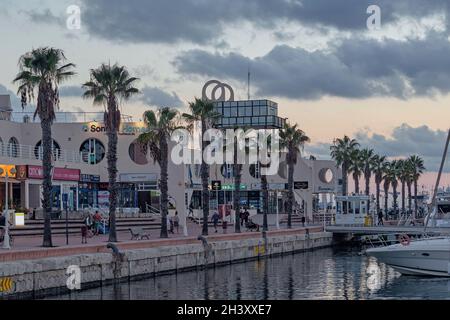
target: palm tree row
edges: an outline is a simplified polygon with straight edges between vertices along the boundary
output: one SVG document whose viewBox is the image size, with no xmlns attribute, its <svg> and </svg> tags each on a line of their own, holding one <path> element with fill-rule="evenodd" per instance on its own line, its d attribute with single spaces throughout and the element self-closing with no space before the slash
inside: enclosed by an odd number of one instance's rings
<svg viewBox="0 0 450 320">
<path fill-rule="evenodd" d="M 55 111 L 59 106 L 59 85 L 75 75 L 73 63 L 67 63 L 63 50 L 47 47 L 41 47 L 24 54 L 19 61 L 19 72 L 14 81 L 18 86 L 18 93 L 21 97 L 23 107 L 30 103 L 37 92 L 37 101 L 35 115 L 40 119 L 42 131 L 43 161 L 43 195 L 44 223 L 43 247 L 52 247 L 51 220 L 51 209 L 52 171 L 53 165 L 51 156 L 52 140 L 52 125 L 55 119 Z M 118 134 L 121 123 L 121 104 L 140 92 L 134 85 L 139 79 L 130 75 L 125 66 L 102 64 L 98 68 L 90 70 L 90 79 L 81 86 L 84 90 L 83 98 L 92 100 L 94 105 L 104 106 L 104 120 L 108 139 L 107 166 L 109 181 L 109 222 L 110 226 L 109 241 L 117 243 L 116 214 L 118 194 L 117 173 L 117 156 Z M 148 150 L 161 169 L 160 187 L 161 191 L 161 238 L 167 238 L 169 138 L 180 119 L 177 111 L 165 106 L 156 112 L 148 110 L 144 115 L 144 121 L 148 130 L 138 138 L 144 149 Z M 288 183 L 288 226 L 290 229 L 294 198 L 293 189 L 294 169 L 301 147 L 310 139 L 296 126 L 287 124 L 281 131 L 282 145 L 287 152 L 287 160 L 289 176 Z M 181 118 L 186 122 L 188 129 L 193 129 L 196 123 L 200 123 L 203 136 L 208 129 L 213 128 L 220 114 L 216 113 L 212 102 L 196 99 L 188 105 L 190 113 L 183 114 Z M 201 167 L 203 222 L 202 235 L 208 235 L 209 197 L 209 166 L 202 157 Z M 267 224 L 268 198 L 267 177 L 262 173 L 261 178 L 263 193 L 264 230 L 268 229 Z M 239 191 L 242 166 L 237 163 L 237 156 L 233 163 L 236 191 Z M 235 192 L 234 202 L 236 213 L 238 212 L 240 201 L 240 192 Z M 240 232 L 239 214 L 236 214 L 236 232 Z M 209 143 L 202 140 L 202 155 Z M 237 154 L 237 140 L 235 151 Z"/>
<path fill-rule="evenodd" d="M 360 193 L 359 179 L 363 176 L 365 181 L 365 187 L 364 194 L 370 196 L 370 181 L 373 174 L 376 187 L 376 212 L 381 211 L 380 200 L 381 183 L 383 184 L 384 194 L 384 206 L 386 217 L 388 213 L 388 197 L 390 188 L 392 187 L 393 195 L 393 209 L 396 213 L 398 209 L 398 194 L 397 190 L 400 182 L 401 188 L 401 208 L 400 212 L 403 214 L 407 213 L 406 206 L 408 206 L 408 211 L 412 213 L 412 199 L 414 198 L 414 216 L 417 216 L 418 205 L 417 200 L 418 186 L 418 182 L 425 169 L 424 160 L 415 154 L 406 159 L 388 161 L 386 156 L 378 155 L 370 148 L 360 149 L 359 143 L 354 139 L 345 136 L 341 139 L 336 139 L 334 143 L 331 147 L 331 156 L 336 161 L 337 165 L 342 167 L 342 194 L 347 196 L 348 190 L 348 176 L 351 175 L 354 181 L 354 189 L 356 194 Z M 406 190 L 408 193 L 408 204 L 406 204 Z M 411 189 L 414 185 L 414 196 Z M 370 206 L 369 202 L 367 210 Z"/>
</svg>

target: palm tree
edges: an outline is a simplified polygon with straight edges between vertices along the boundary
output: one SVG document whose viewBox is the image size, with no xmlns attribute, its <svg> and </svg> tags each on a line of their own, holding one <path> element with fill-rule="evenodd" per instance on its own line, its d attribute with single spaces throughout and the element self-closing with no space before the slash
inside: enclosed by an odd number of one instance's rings
<svg viewBox="0 0 450 320">
<path fill-rule="evenodd" d="M 151 110 L 144 113 L 144 121 L 147 127 L 147 131 L 138 137 L 138 142 L 143 146 L 145 146 L 145 150 L 149 150 L 152 157 L 158 164 L 161 170 L 160 182 L 161 200 L 161 238 L 168 238 L 167 220 L 168 212 L 168 179 L 169 143 L 170 136 L 177 127 L 176 118 L 179 112 L 166 107 L 160 109 L 156 112 Z"/>
<path fill-rule="evenodd" d="M 281 147 L 287 149 L 287 153 L 286 157 L 288 168 L 288 199 L 287 203 L 288 215 L 288 228 L 292 228 L 292 219 L 294 199 L 294 171 L 297 160 L 302 148 L 304 147 L 305 143 L 310 142 L 310 138 L 305 134 L 305 132 L 299 129 L 297 124 L 293 125 L 286 123 L 284 127 L 280 132 L 281 144 L 280 142 Z"/>
<path fill-rule="evenodd" d="M 354 180 L 355 186 L 355 194 L 359 194 L 360 193 L 359 184 L 359 179 L 363 173 L 364 167 L 363 168 L 363 163 L 361 155 L 361 151 L 358 149 L 354 149 L 351 153 L 351 160 L 349 168 L 349 172 L 351 172 Z"/>
<path fill-rule="evenodd" d="M 394 214 L 396 214 L 398 205 L 397 202 L 398 197 L 397 190 L 398 185 L 399 169 L 399 164 L 398 160 L 393 160 L 387 164 L 386 171 L 384 179 L 388 181 L 392 185 L 393 191 L 393 204 Z"/>
<path fill-rule="evenodd" d="M 381 183 L 383 180 L 384 169 L 386 160 L 386 156 L 381 156 L 376 154 L 374 157 L 373 162 L 373 172 L 375 176 L 376 192 L 376 208 L 377 214 L 380 210 L 380 187 Z"/>
<path fill-rule="evenodd" d="M 203 220 L 202 235 L 207 236 L 208 234 L 209 201 L 209 176 L 210 178 L 209 166 L 206 162 L 203 156 L 205 150 L 209 144 L 208 142 L 203 140 L 204 135 L 208 129 L 212 128 L 221 115 L 215 111 L 214 106 L 212 102 L 203 100 L 196 98 L 194 102 L 189 103 L 190 114 L 184 113 L 183 117 L 188 124 L 188 128 L 192 131 L 196 123 L 200 123 L 202 132 L 201 138 L 202 161 L 201 168 L 202 190 L 202 198 Z"/>
<path fill-rule="evenodd" d="M 93 99 L 93 105 L 102 105 L 106 107 L 104 118 L 108 140 L 108 150 L 107 155 L 109 182 L 109 215 L 110 225 L 109 242 L 117 242 L 116 223 L 116 213 L 118 188 L 117 183 L 117 155 L 118 133 L 121 123 L 120 102 L 129 100 L 133 96 L 140 92 L 134 85 L 138 78 L 132 77 L 124 66 L 119 66 L 117 63 L 112 66 L 108 64 L 102 64 L 99 68 L 90 70 L 90 80 L 83 85 L 84 93 L 82 98 L 89 99 Z"/>
<path fill-rule="evenodd" d="M 408 183 L 409 185 L 409 192 L 411 183 L 408 181 L 411 181 L 411 163 L 407 160 L 400 160 L 398 161 L 399 169 L 399 178 L 401 183 L 402 195 L 402 214 L 406 214 L 406 187 Z"/>
<path fill-rule="evenodd" d="M 44 224 L 43 247 L 52 247 L 51 219 L 52 201 L 51 203 L 52 181 L 51 173 L 52 171 L 52 125 L 55 119 L 55 111 L 59 106 L 59 84 L 67 80 L 76 73 L 72 69 L 76 66 L 71 63 L 66 63 L 66 58 L 62 50 L 48 47 L 43 47 L 30 51 L 22 56 L 19 61 L 19 65 L 20 71 L 14 80 L 19 86 L 18 93 L 21 97 L 22 106 L 23 108 L 34 99 L 35 91 L 38 90 L 37 99 L 37 103 L 34 117 L 38 116 L 41 122 L 43 157 L 42 161 L 43 171 L 43 199 L 42 203 L 44 211 Z"/>
<path fill-rule="evenodd" d="M 418 201 L 417 197 L 418 193 L 418 181 L 425 170 L 424 162 L 422 158 L 416 155 L 414 155 L 409 158 L 412 172 L 412 179 L 414 186 L 414 220 L 417 216 L 418 206 Z"/>
<path fill-rule="evenodd" d="M 336 161 L 338 166 L 342 166 L 342 192 L 345 197 L 348 191 L 348 179 L 349 167 L 351 163 L 352 159 L 352 155 L 353 151 L 359 147 L 359 143 L 355 140 L 351 139 L 347 136 L 344 136 L 344 138 L 335 140 L 334 145 L 330 147 L 331 153 L 332 158 Z"/>
<path fill-rule="evenodd" d="M 371 177 L 376 165 L 375 159 L 375 155 L 373 149 L 370 149 L 366 148 L 362 150 L 361 150 L 360 154 L 361 158 L 363 171 L 365 182 L 365 194 L 366 196 L 370 196 L 370 181 Z M 367 212 L 369 212 L 370 208 L 370 197 L 367 203 Z"/>
<path fill-rule="evenodd" d="M 406 161 L 407 169 L 409 173 L 407 176 L 406 182 L 408 193 L 408 211 L 410 215 L 412 212 L 412 192 L 413 174 L 413 168 L 410 159 L 407 159 Z"/>
<path fill-rule="evenodd" d="M 387 162 L 384 167 L 383 170 L 383 178 L 384 200 L 385 218 L 387 221 L 388 217 L 388 200 L 389 194 L 390 180 L 388 176 L 387 177 L 389 163 Z"/>
</svg>

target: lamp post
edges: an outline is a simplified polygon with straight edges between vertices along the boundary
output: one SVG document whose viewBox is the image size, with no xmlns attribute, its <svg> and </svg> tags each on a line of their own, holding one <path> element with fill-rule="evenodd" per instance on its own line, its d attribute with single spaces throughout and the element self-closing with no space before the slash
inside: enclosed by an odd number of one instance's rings
<svg viewBox="0 0 450 320">
<path fill-rule="evenodd" d="M 4 169 L 0 168 L 0 175 L 5 175 L 5 208 L 4 213 L 5 217 L 4 238 L 3 247 L 1 248 L 9 250 L 11 249 L 10 245 L 9 226 L 9 219 L 10 221 L 9 212 L 9 208 L 8 206 L 9 196 L 8 179 L 11 175 L 11 177 L 15 176 L 16 172 L 16 170 L 14 167 L 8 170 L 7 168 Z"/>
</svg>

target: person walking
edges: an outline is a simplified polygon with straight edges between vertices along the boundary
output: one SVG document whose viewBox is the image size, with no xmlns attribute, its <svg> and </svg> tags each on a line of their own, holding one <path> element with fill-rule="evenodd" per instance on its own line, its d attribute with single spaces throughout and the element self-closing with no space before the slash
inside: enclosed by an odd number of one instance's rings
<svg viewBox="0 0 450 320">
<path fill-rule="evenodd" d="M 219 214 L 216 212 L 215 211 L 211 219 L 212 223 L 213 221 L 214 230 L 215 228 L 215 233 L 219 232 L 218 231 L 217 229 L 220 218 Z"/>
<path fill-rule="evenodd" d="M 227 233 L 227 229 L 229 220 L 229 216 L 224 216 L 222 222 L 223 234 L 226 234 Z"/>
<path fill-rule="evenodd" d="M 169 232 L 172 234 L 174 234 L 174 227 L 172 218 L 167 215 L 167 225 L 169 228 Z"/>
<path fill-rule="evenodd" d="M 179 232 L 179 221 L 178 210 L 177 212 L 176 210 L 175 215 L 172 219 L 173 223 L 173 226 L 176 230 L 177 235 Z"/>
<path fill-rule="evenodd" d="M 383 212 L 380 210 L 379 209 L 378 216 L 378 225 L 384 226 L 382 225 L 384 225 L 383 220 Z"/>
<path fill-rule="evenodd" d="M 245 214 L 245 213 L 241 207 L 239 214 L 241 226 L 244 226 Z"/>
<path fill-rule="evenodd" d="M 249 220 L 250 214 L 247 208 L 246 207 L 243 215 L 243 219 L 245 223 L 246 226 L 249 222 Z"/>
</svg>

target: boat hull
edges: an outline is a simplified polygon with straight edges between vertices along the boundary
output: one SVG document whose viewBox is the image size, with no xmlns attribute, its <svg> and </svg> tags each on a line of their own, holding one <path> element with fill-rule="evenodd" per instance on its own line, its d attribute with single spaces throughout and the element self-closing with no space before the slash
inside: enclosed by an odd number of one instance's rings
<svg viewBox="0 0 450 320">
<path fill-rule="evenodd" d="M 405 275 L 422 275 L 429 276 L 450 277 L 450 239 L 429 239 L 423 240 L 415 241 L 406 246 L 399 244 L 385 247 L 368 249 L 366 253 L 391 267 L 397 271 Z"/>
</svg>

